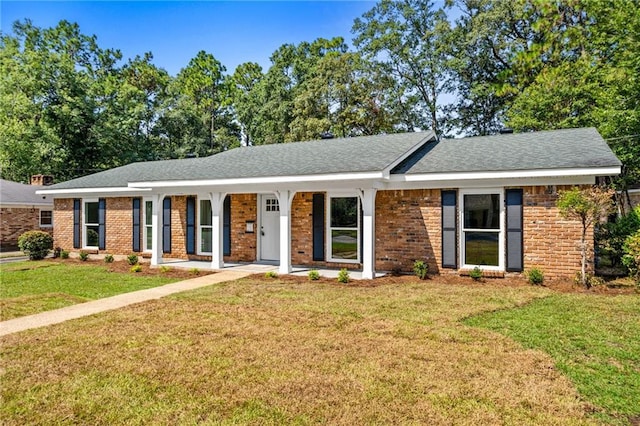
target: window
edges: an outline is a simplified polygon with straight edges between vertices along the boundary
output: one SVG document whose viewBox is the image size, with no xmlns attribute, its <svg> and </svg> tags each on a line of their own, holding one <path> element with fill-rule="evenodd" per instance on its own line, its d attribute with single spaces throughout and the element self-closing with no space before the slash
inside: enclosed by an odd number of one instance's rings
<svg viewBox="0 0 640 426">
<path fill-rule="evenodd" d="M 143 230 L 144 234 L 143 239 L 144 244 L 143 251 L 152 251 L 152 242 L 153 230 L 152 226 L 153 210 L 153 204 L 151 200 L 144 200 L 144 226 Z"/>
<path fill-rule="evenodd" d="M 43 227 L 51 227 L 53 226 L 52 215 L 53 212 L 49 210 L 41 210 L 40 213 L 40 226 Z"/>
<path fill-rule="evenodd" d="M 99 244 L 99 201 L 84 201 L 84 223 L 83 227 L 84 231 L 84 246 L 86 247 L 97 248 Z"/>
<path fill-rule="evenodd" d="M 468 193 L 462 194 L 462 231 L 461 235 L 462 257 L 462 264 L 466 266 L 483 266 L 497 269 L 502 267 L 503 250 L 502 237 L 502 197 L 501 192 L 486 191 L 482 193 Z"/>
<path fill-rule="evenodd" d="M 268 198 L 264 201 L 266 202 L 265 210 L 268 212 L 279 212 L 279 204 L 277 199 L 274 199 Z"/>
<path fill-rule="evenodd" d="M 330 243 L 328 246 L 329 252 L 330 261 L 351 262 L 355 263 L 359 261 L 359 219 L 360 213 L 358 197 L 331 197 L 329 205 L 329 223 L 328 232 Z"/>
<path fill-rule="evenodd" d="M 200 200 L 199 219 L 199 227 L 200 249 L 200 253 L 212 253 L 212 217 L 211 200 Z"/>
</svg>

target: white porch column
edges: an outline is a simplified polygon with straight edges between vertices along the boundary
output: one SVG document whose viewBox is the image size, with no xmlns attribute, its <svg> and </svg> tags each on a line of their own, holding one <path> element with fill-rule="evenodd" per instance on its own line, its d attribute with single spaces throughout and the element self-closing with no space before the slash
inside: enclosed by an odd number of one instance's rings
<svg viewBox="0 0 640 426">
<path fill-rule="evenodd" d="M 151 265 L 156 266 L 163 263 L 162 252 L 163 228 L 162 218 L 163 208 L 162 204 L 163 204 L 164 195 L 160 194 L 156 194 L 152 196 L 152 246 Z"/>
<path fill-rule="evenodd" d="M 362 276 L 363 279 L 371 279 L 375 278 L 375 205 L 376 189 L 365 189 L 360 192 L 361 196 L 363 215 L 362 221 L 363 243 L 363 256 L 362 263 L 363 267 Z"/>
<path fill-rule="evenodd" d="M 291 203 L 295 192 L 287 190 L 277 191 L 276 195 L 278 199 L 280 215 L 280 255 L 279 274 L 288 274 L 292 272 L 291 263 L 291 228 L 290 223 Z"/>
<path fill-rule="evenodd" d="M 211 269 L 222 269 L 224 266 L 223 251 L 223 207 L 225 194 L 218 192 L 212 192 L 210 196 L 212 215 L 212 252 Z"/>
</svg>

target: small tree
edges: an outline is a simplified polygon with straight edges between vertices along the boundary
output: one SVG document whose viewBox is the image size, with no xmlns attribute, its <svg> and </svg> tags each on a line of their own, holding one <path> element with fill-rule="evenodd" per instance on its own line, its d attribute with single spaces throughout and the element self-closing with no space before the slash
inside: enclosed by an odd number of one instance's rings
<svg viewBox="0 0 640 426">
<path fill-rule="evenodd" d="M 566 219 L 573 219 L 581 221 L 582 229 L 580 246 L 581 252 L 581 274 L 580 278 L 581 284 L 588 288 L 590 285 L 586 271 L 588 251 L 587 244 L 587 230 L 604 216 L 610 212 L 613 206 L 612 200 L 615 190 L 595 186 L 594 187 L 582 188 L 574 187 L 567 191 L 561 191 L 556 204 L 560 211 L 561 216 Z"/>
</svg>

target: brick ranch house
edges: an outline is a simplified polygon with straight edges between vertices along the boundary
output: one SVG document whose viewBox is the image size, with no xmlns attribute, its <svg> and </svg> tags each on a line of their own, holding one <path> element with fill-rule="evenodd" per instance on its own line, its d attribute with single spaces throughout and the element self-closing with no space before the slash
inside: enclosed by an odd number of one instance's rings
<svg viewBox="0 0 640 426">
<path fill-rule="evenodd" d="M 2 251 L 14 250 L 18 249 L 18 237 L 26 231 L 39 230 L 52 233 L 53 219 L 53 202 L 41 195 L 37 195 L 36 191 L 53 182 L 53 177 L 44 175 L 33 175 L 31 179 L 31 185 L 0 179 L 0 247 Z"/>
<path fill-rule="evenodd" d="M 426 259 L 432 272 L 469 270 L 477 265 L 495 276 L 539 266 L 548 277 L 571 276 L 579 269 L 580 223 L 561 219 L 555 204 L 557 192 L 575 185 L 593 185 L 598 176 L 618 175 L 621 164 L 595 129 L 585 128 L 542 132 L 438 140 L 432 132 L 393 134 L 237 148 L 208 157 L 135 163 L 58 184 L 38 192 L 54 199 L 55 244 L 65 249 L 88 250 L 94 253 L 128 254 L 133 252 L 149 256 L 152 265 L 163 264 L 163 257 L 207 261 L 213 270 L 222 268 L 225 262 L 272 262 L 279 265 L 279 273 L 290 273 L 293 265 L 312 267 L 343 267 L 362 270 L 363 278 L 375 278 L 375 271 L 394 270 L 410 271 L 415 259 Z"/>
</svg>

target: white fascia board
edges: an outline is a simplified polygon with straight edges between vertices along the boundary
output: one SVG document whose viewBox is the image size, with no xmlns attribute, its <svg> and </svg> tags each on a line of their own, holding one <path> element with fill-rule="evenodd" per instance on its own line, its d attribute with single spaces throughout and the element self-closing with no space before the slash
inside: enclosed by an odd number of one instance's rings
<svg viewBox="0 0 640 426">
<path fill-rule="evenodd" d="M 296 184 L 308 182 L 330 182 L 379 179 L 383 178 L 383 172 L 364 172 L 362 173 L 326 174 L 318 175 L 288 176 L 257 177 L 230 179 L 194 180 L 161 181 L 139 182 L 131 182 L 128 184 L 129 188 L 165 188 L 188 187 L 235 186 L 248 185 L 271 184 Z"/>
<path fill-rule="evenodd" d="M 0 201 L 0 208 L 10 208 L 15 209 L 22 208 L 26 208 L 30 209 L 35 208 L 42 210 L 53 209 L 53 202 L 45 203 L 47 202 L 39 203 L 25 203 L 3 202 Z"/>
<path fill-rule="evenodd" d="M 436 134 L 431 130 L 427 136 L 426 136 L 402 155 L 395 160 L 385 168 L 383 172 L 384 178 L 388 179 L 390 175 L 390 171 L 411 155 L 416 151 L 426 144 L 436 139 Z"/>
<path fill-rule="evenodd" d="M 382 182 L 377 186 L 377 189 L 384 190 L 436 189 L 457 188 L 482 188 L 499 186 L 500 187 L 548 186 L 549 185 L 593 185 L 596 181 L 596 176 L 575 176 L 573 177 L 555 177 L 533 178 L 513 178 L 491 179 L 463 180 L 422 181 L 416 181 L 408 182 L 404 181 Z"/>
<path fill-rule="evenodd" d="M 151 188 L 141 188 L 119 187 L 108 187 L 106 188 L 81 188 L 59 189 L 40 190 L 36 191 L 36 194 L 41 195 L 65 195 L 88 194 L 105 194 L 128 193 L 134 193 L 146 191 L 151 191 Z"/>
<path fill-rule="evenodd" d="M 559 169 L 521 170 L 509 171 L 467 172 L 414 174 L 410 174 L 394 175 L 390 177 L 390 181 L 415 182 L 443 181 L 478 180 L 506 179 L 525 178 L 558 177 L 595 176 L 612 176 L 620 173 L 620 166 L 613 166 L 611 167 L 585 168 Z"/>
</svg>

